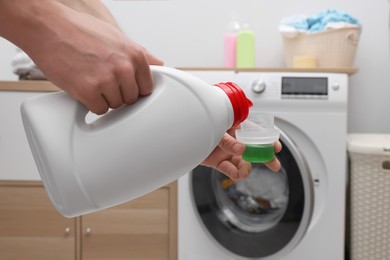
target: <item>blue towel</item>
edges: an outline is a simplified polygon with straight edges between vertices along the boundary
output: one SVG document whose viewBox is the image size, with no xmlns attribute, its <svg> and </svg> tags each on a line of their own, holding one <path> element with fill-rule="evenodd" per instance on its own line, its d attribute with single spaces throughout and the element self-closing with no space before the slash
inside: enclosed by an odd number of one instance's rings
<svg viewBox="0 0 390 260">
<path fill-rule="evenodd" d="M 321 12 L 313 16 L 309 16 L 307 20 L 308 24 L 308 31 L 313 33 L 323 31 L 326 25 L 330 22 L 344 22 L 357 25 L 360 26 L 360 22 L 345 12 L 343 12 L 335 10 L 328 10 Z"/>
<path fill-rule="evenodd" d="M 320 32 L 325 30 L 326 25 L 331 22 L 343 22 L 353 24 L 359 26 L 361 26 L 360 22 L 355 18 L 344 12 L 336 10 L 329 9 L 321 12 L 312 16 L 298 15 L 287 17 L 283 19 L 280 24 L 284 26 L 290 26 L 300 31 L 304 30 L 310 33 Z"/>
</svg>

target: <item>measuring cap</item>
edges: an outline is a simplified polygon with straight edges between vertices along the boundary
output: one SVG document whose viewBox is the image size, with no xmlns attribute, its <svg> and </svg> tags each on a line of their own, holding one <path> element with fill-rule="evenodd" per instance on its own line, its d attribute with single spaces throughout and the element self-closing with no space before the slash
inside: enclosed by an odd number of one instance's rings
<svg viewBox="0 0 390 260">
<path fill-rule="evenodd" d="M 268 144 L 272 144 L 279 139 L 280 131 L 274 128 L 274 116 L 271 114 L 262 113 L 258 112 L 250 112 L 248 117 L 245 121 L 241 123 L 240 128 L 236 130 L 236 136 L 237 140 L 245 144 L 262 145 Z"/>
</svg>

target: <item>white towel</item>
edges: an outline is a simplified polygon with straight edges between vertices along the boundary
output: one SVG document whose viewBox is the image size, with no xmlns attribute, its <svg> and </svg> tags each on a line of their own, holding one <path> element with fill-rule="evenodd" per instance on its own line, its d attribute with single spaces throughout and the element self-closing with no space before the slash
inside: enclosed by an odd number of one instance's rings
<svg viewBox="0 0 390 260">
<path fill-rule="evenodd" d="M 24 80 L 42 80 L 46 79 L 46 78 L 39 68 L 38 68 L 28 55 L 23 51 L 21 49 L 17 48 L 16 52 L 17 52 L 15 56 L 13 58 L 11 64 L 13 68 L 13 72 L 20 77 L 19 78 L 19 79 Z"/>
</svg>

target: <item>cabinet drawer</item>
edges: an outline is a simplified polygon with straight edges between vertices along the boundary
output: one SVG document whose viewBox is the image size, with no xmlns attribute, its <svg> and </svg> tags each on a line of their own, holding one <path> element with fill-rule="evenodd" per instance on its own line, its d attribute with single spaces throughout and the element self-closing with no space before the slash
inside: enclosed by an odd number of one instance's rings
<svg viewBox="0 0 390 260">
<path fill-rule="evenodd" d="M 134 200 L 106 210 L 86 215 L 82 217 L 82 259 L 86 260 L 111 259 L 169 259 L 169 246 L 170 226 L 169 219 L 170 215 L 169 202 L 170 189 L 166 188 L 162 188 Z"/>
<path fill-rule="evenodd" d="M 75 220 L 65 218 L 56 211 L 51 204 L 41 183 L 39 182 L 0 182 L 0 259 L 4 260 L 9 259 L 16 259 L 21 260 L 26 259 L 73 259 L 75 255 Z"/>
</svg>

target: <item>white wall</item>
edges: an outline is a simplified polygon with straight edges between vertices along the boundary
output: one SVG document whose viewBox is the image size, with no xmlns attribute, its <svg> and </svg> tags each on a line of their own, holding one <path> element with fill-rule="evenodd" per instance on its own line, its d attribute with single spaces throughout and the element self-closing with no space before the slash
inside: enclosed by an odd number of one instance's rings
<svg viewBox="0 0 390 260">
<path fill-rule="evenodd" d="M 389 25 L 389 2 L 385 0 L 315 0 L 298 0 L 294 1 L 282 0 L 180 0 L 154 1 L 120 1 L 104 0 L 127 35 L 143 45 L 165 61 L 166 65 L 184 67 L 221 67 L 223 63 L 223 37 L 228 23 L 233 17 L 237 17 L 241 22 L 249 22 L 256 35 L 256 61 L 258 67 L 284 67 L 282 40 L 277 28 L 280 20 L 286 16 L 299 13 L 311 15 L 329 8 L 346 11 L 361 21 L 363 25 L 363 30 L 358 49 L 355 65 L 360 70 L 350 78 L 350 96 L 348 128 L 350 132 L 375 132 L 390 133 L 390 120 L 387 114 L 390 109 L 390 102 L 386 102 L 390 95 Z M 16 78 L 12 73 L 9 63 L 14 51 L 13 46 L 4 40 L 0 40 L 0 80 L 12 80 Z"/>
</svg>

